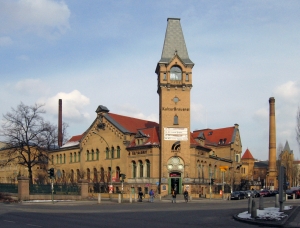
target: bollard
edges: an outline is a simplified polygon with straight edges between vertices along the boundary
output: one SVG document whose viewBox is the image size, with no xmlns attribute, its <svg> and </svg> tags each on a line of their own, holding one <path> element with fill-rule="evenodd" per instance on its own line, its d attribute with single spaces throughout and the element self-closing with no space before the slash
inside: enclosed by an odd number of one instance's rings
<svg viewBox="0 0 300 228">
<path fill-rule="evenodd" d="M 293 200 L 295 200 L 295 194 L 293 194 Z"/>
<path fill-rule="evenodd" d="M 192 201 L 192 196 L 190 196 L 190 201 Z"/>
<path fill-rule="evenodd" d="M 137 202 L 137 194 L 135 192 L 134 197 L 135 202 Z"/>
<path fill-rule="evenodd" d="M 248 200 L 248 213 L 250 214 L 251 213 L 252 205 L 252 201 L 253 199 L 251 195 Z"/>
<path fill-rule="evenodd" d="M 130 191 L 130 195 L 129 202 L 132 203 L 132 193 Z"/>
<path fill-rule="evenodd" d="M 121 194 L 118 194 L 118 203 L 121 203 Z"/>
<path fill-rule="evenodd" d="M 279 194 L 276 194 L 275 197 L 275 208 L 279 208 Z"/>
<path fill-rule="evenodd" d="M 263 196 L 260 196 L 259 203 L 259 210 L 264 210 L 264 201 Z"/>
<path fill-rule="evenodd" d="M 102 203 L 101 202 L 101 194 L 99 192 L 98 197 L 98 204 Z"/>
<path fill-rule="evenodd" d="M 257 211 L 254 199 L 252 202 L 251 213 L 251 218 L 256 218 L 257 216 Z"/>
<path fill-rule="evenodd" d="M 160 202 L 161 200 L 161 195 L 159 196 L 160 198 Z"/>
</svg>

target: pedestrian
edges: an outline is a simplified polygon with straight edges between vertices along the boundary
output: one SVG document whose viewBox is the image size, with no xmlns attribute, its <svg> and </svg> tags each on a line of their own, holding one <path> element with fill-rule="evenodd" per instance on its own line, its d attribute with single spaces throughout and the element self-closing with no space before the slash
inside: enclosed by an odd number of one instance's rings
<svg viewBox="0 0 300 228">
<path fill-rule="evenodd" d="M 186 202 L 188 202 L 188 192 L 186 188 L 184 192 L 185 193 L 183 193 L 185 201 Z"/>
<path fill-rule="evenodd" d="M 176 203 L 176 191 L 173 189 L 171 193 L 172 197 L 172 203 Z"/>
<path fill-rule="evenodd" d="M 139 202 L 142 202 L 143 193 L 141 189 L 140 189 L 138 194 L 139 196 Z"/>
<path fill-rule="evenodd" d="M 150 197 L 150 202 L 152 202 L 153 204 L 154 200 L 154 192 L 152 188 L 149 193 Z"/>
</svg>

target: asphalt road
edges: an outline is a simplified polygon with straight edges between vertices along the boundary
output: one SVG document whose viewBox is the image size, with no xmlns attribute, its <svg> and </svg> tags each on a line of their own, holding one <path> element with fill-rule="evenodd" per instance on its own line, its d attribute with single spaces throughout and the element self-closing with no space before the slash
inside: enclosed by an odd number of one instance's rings
<svg viewBox="0 0 300 228">
<path fill-rule="evenodd" d="M 98 205 L 96 201 L 70 202 L 44 203 L 1 204 L 0 205 L 0 228 L 15 228 L 20 227 L 24 228 L 37 227 L 47 227 L 51 228 L 64 227 L 68 228 L 87 227 L 137 227 L 142 228 L 167 227 L 178 228 L 187 227 L 191 228 L 196 227 L 242 227 L 244 228 L 256 226 L 247 224 L 233 220 L 232 215 L 245 211 L 247 211 L 248 201 L 246 200 L 227 201 L 217 200 L 202 200 L 204 201 L 191 202 L 187 203 L 181 202 L 174 204 L 168 201 L 150 203 L 146 202 L 140 203 L 127 203 L 119 204 L 115 202 L 104 202 Z M 272 197 L 266 200 L 266 205 L 275 205 L 271 201 L 275 199 Z"/>
</svg>

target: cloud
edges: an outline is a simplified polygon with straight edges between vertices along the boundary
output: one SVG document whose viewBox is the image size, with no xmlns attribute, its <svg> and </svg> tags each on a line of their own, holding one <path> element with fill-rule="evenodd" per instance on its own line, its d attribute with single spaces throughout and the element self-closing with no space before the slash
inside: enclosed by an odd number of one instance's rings
<svg viewBox="0 0 300 228">
<path fill-rule="evenodd" d="M 0 20 L 5 22 L 0 24 L 0 32 L 20 31 L 31 32 L 43 37 L 53 38 L 65 33 L 66 30 L 70 28 L 69 21 L 70 15 L 70 11 L 67 5 L 62 1 L 58 2 L 51 0 L 19 0 L 17 1 L 1 1 L 0 6 Z"/>
<path fill-rule="evenodd" d="M 11 38 L 7 36 L 2 36 L 4 37 L 0 37 L 0 46 L 2 46 L 2 47 L 11 45 L 13 42 Z"/>
<path fill-rule="evenodd" d="M 49 87 L 44 84 L 40 79 L 24 79 L 26 80 L 22 80 L 16 83 L 15 87 L 17 91 L 24 95 L 43 95 L 49 91 Z"/>
<path fill-rule="evenodd" d="M 68 93 L 61 92 L 52 97 L 48 98 L 47 99 L 43 98 L 39 100 L 39 103 L 45 103 L 45 110 L 49 113 L 54 115 L 58 115 L 58 100 L 62 98 L 62 110 L 63 118 L 72 121 L 80 122 L 90 118 L 90 117 L 89 113 L 85 112 L 85 106 L 89 105 L 90 101 L 90 99 L 83 95 L 77 90 L 73 90 L 72 92 Z"/>
<path fill-rule="evenodd" d="M 279 97 L 285 100 L 290 102 L 295 101 L 297 101 L 299 98 L 300 91 L 300 87 L 299 83 L 298 83 L 294 81 L 289 81 L 281 85 L 276 88 L 275 88 L 274 92 L 276 97 Z"/>
</svg>

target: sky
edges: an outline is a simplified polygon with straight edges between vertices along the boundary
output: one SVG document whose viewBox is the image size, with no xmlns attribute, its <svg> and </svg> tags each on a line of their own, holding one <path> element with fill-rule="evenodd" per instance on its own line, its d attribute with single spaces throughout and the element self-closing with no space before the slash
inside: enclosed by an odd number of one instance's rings
<svg viewBox="0 0 300 228">
<path fill-rule="evenodd" d="M 296 117 L 300 102 L 300 13 L 300 1 L 254 0 L 247 1 L 233 0 L 220 1 L 216 0 L 153 0 L 149 1 L 127 0 L 118 1 L 106 0 L 0 0 L 0 76 L 1 80 L 0 101 L 0 114 L 5 114 L 15 108 L 22 102 L 27 105 L 43 104 L 46 111 L 44 118 L 57 125 L 58 119 L 58 99 L 62 99 L 63 107 L 63 121 L 69 124 L 68 132 L 69 136 L 82 134 L 92 123 L 96 116 L 95 111 L 99 105 L 104 105 L 113 113 L 159 122 L 156 66 L 161 56 L 168 18 L 180 18 L 189 57 L 195 64 L 193 71 L 193 87 L 191 93 L 191 131 L 206 128 L 214 129 L 228 127 L 238 123 L 244 152 L 248 148 L 255 159 L 268 160 L 269 136 L 269 97 L 275 97 L 277 147 L 288 142 L 295 155 L 295 159 L 300 159 L 299 147 L 296 140 Z"/>
</svg>

